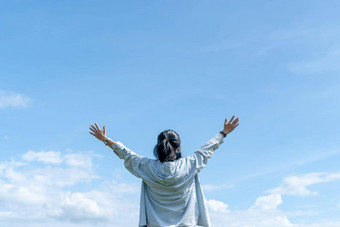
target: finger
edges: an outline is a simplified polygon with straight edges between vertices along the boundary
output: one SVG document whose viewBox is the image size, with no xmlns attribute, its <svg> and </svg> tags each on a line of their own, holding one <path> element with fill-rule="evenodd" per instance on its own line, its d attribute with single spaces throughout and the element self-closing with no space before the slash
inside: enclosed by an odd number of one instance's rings
<svg viewBox="0 0 340 227">
<path fill-rule="evenodd" d="M 97 130 L 92 124 L 91 126 L 93 130 L 97 131 Z"/>
<path fill-rule="evenodd" d="M 95 133 L 97 132 L 93 129 L 91 127 L 90 130 L 94 132 Z"/>
<path fill-rule="evenodd" d="M 104 124 L 103 129 L 103 133 L 106 134 L 106 129 Z"/>
<path fill-rule="evenodd" d="M 236 124 L 239 120 L 239 118 L 236 118 L 233 122 L 233 124 Z"/>
<path fill-rule="evenodd" d="M 95 123 L 97 130 L 101 131 L 100 130 L 98 126 L 97 123 Z"/>
<path fill-rule="evenodd" d="M 223 123 L 227 124 L 228 120 L 227 122 L 227 118 L 225 118 L 225 122 Z"/>
<path fill-rule="evenodd" d="M 234 117 L 234 114 L 233 116 L 229 122 L 229 123 L 233 121 Z"/>
<path fill-rule="evenodd" d="M 90 132 L 89 131 L 90 134 L 95 136 L 95 134 L 94 134 Z"/>
<path fill-rule="evenodd" d="M 239 123 L 235 125 L 234 128 L 236 128 L 239 124 Z"/>
</svg>

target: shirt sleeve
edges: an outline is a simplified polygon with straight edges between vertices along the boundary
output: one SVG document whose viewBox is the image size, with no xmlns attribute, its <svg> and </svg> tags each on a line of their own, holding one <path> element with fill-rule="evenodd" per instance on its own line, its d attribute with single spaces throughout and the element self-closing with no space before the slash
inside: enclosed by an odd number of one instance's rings
<svg viewBox="0 0 340 227">
<path fill-rule="evenodd" d="M 144 176 L 145 168 L 149 160 L 147 157 L 144 157 L 137 154 L 130 149 L 125 146 L 122 142 L 118 141 L 112 144 L 112 147 L 114 152 L 120 159 L 124 159 L 124 165 L 126 169 L 134 175 L 139 178 L 143 178 L 142 177 L 143 174 Z"/>
<path fill-rule="evenodd" d="M 198 172 L 205 167 L 207 163 L 209 158 L 211 158 L 215 150 L 224 142 L 224 138 L 222 134 L 220 133 L 219 133 L 213 137 L 207 142 L 192 154 L 193 155 L 188 156 L 189 161 L 191 164 L 196 170 Z"/>
</svg>

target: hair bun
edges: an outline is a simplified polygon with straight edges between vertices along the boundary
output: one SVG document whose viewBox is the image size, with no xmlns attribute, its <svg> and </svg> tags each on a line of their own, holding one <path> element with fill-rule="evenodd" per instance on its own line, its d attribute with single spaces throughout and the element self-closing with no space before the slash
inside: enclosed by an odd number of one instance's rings
<svg viewBox="0 0 340 227">
<path fill-rule="evenodd" d="M 157 139 L 158 142 L 154 148 L 154 153 L 155 157 L 159 159 L 161 162 L 170 161 L 181 158 L 181 153 L 180 149 L 181 141 L 179 136 L 175 131 L 171 130 L 166 130 L 159 134 L 159 135 Z"/>
</svg>

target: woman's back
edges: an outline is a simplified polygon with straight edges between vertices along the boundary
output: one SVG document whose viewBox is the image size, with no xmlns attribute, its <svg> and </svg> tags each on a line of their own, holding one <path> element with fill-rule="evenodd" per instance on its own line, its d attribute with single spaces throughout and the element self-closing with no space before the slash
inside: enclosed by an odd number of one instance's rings
<svg viewBox="0 0 340 227">
<path fill-rule="evenodd" d="M 150 179 L 143 179 L 141 201 L 145 201 L 145 204 L 141 203 L 141 218 L 146 217 L 145 223 L 140 223 L 140 226 L 146 225 L 151 226 L 172 226 L 174 223 L 180 226 L 194 226 L 197 221 L 198 216 L 195 217 L 195 213 L 198 215 L 198 212 L 195 212 L 196 207 L 195 206 L 197 202 L 196 198 L 195 177 L 194 171 L 190 171 L 187 167 L 185 158 L 180 159 L 172 162 L 161 163 L 157 160 L 150 160 L 149 165 L 150 175 Z M 149 215 L 143 215 L 144 212 Z"/>
<path fill-rule="evenodd" d="M 165 162 L 140 156 L 135 153 L 118 141 L 112 145 L 113 150 L 120 158 L 125 160 L 123 165 L 134 175 L 142 179 L 142 184 L 140 206 L 140 217 L 139 226 L 194 226 L 198 225 L 205 226 L 210 226 L 210 222 L 204 197 L 197 173 L 207 164 L 208 159 L 212 156 L 214 151 L 223 143 L 223 138 L 222 134 L 218 133 L 205 144 L 192 154 L 192 155 L 169 162 Z"/>
</svg>

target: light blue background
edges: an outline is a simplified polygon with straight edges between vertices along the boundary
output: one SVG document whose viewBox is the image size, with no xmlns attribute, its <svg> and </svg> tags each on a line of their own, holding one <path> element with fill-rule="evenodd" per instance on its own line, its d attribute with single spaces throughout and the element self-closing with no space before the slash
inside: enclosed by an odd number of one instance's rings
<svg viewBox="0 0 340 227">
<path fill-rule="evenodd" d="M 92 150 L 102 157 L 94 160 L 96 172 L 105 179 L 113 179 L 115 170 L 123 168 L 123 163 L 111 151 L 89 134 L 89 125 L 96 122 L 101 126 L 106 125 L 108 135 L 114 140 L 120 141 L 139 154 L 151 157 L 158 133 L 168 128 L 177 131 L 181 135 L 183 156 L 189 155 L 223 128 L 224 117 L 230 119 L 232 115 L 240 118 L 240 125 L 231 133 L 200 175 L 202 184 L 221 185 L 233 185 L 222 190 L 206 191 L 206 199 L 216 199 L 228 204 L 231 210 L 247 210 L 259 196 L 266 195 L 265 191 L 279 186 L 285 177 L 316 172 L 336 173 L 339 169 L 340 59 L 340 3 L 336 1 L 261 1 L 0 1 L 0 89 L 25 95 L 33 100 L 28 108 L 0 108 L 1 125 L 0 132 L 1 161 L 16 159 L 29 150 L 62 150 L 69 149 L 81 151 Z M 310 185 L 309 190 L 318 192 L 318 196 L 283 196 L 282 211 L 302 210 L 310 205 L 319 213 L 311 216 L 293 216 L 288 219 L 294 223 L 315 223 L 321 220 L 332 221 L 338 220 L 340 209 L 339 181 Z M 120 171 L 123 182 L 140 183 L 126 171 Z M 99 181 L 95 180 L 91 184 L 74 186 L 71 190 L 93 189 Z"/>
</svg>

